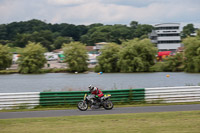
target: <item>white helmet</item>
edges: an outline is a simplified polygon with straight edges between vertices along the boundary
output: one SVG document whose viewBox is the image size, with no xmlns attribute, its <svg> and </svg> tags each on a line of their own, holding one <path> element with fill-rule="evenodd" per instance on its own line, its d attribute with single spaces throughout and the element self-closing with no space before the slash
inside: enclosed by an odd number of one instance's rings
<svg viewBox="0 0 200 133">
<path fill-rule="evenodd" d="M 93 85 L 89 85 L 89 87 L 88 87 L 90 92 L 92 92 L 94 88 L 94 87 L 91 86 Z"/>
</svg>

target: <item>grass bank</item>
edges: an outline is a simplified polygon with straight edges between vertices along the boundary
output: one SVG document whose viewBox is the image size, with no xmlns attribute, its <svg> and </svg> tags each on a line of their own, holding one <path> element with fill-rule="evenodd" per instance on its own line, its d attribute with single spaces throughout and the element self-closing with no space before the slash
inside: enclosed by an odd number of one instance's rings
<svg viewBox="0 0 200 133">
<path fill-rule="evenodd" d="M 48 73 L 65 73 L 70 72 L 69 69 L 63 68 L 52 68 L 50 69 L 41 69 L 39 73 L 39 74 Z M 19 73 L 19 70 L 15 69 L 16 70 L 0 70 L 0 74 L 10 74 Z"/>
<path fill-rule="evenodd" d="M 148 113 L 128 114 L 106 115 L 81 116 L 69 116 L 63 117 L 41 118 L 35 118 L 13 119 L 4 119 L 0 120 L 0 127 L 1 133 L 42 133 L 58 133 L 62 132 L 73 133 L 85 133 L 83 132 L 92 133 L 126 133 L 131 133 L 135 132 L 144 133 L 178 133 L 183 132 L 194 133 L 198 133 L 200 129 L 200 111 L 186 111 L 184 112 L 175 112 L 153 113 Z"/>
<path fill-rule="evenodd" d="M 39 74 L 48 73 L 73 73 L 69 70 L 71 69 L 65 68 L 50 68 L 48 69 L 41 69 L 39 73 Z M 12 70 L 0 70 L 0 74 L 12 74 L 19 73 L 20 74 L 18 69 L 14 69 Z M 80 72 L 83 73 L 94 72 L 93 68 L 88 68 L 88 71 L 84 72 Z"/>
<path fill-rule="evenodd" d="M 0 74 L 10 74 L 19 73 L 18 70 L 0 70 Z"/>
</svg>

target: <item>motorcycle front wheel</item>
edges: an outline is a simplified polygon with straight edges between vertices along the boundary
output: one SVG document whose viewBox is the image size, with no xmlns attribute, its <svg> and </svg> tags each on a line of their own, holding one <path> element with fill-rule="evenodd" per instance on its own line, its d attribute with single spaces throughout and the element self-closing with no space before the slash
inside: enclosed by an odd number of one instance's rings
<svg viewBox="0 0 200 133">
<path fill-rule="evenodd" d="M 109 110 L 111 110 L 113 107 L 114 106 L 112 102 L 110 101 L 105 101 L 103 104 L 104 109 Z"/>
<path fill-rule="evenodd" d="M 77 108 L 82 111 L 86 111 L 88 108 L 88 106 L 86 102 L 81 101 L 81 103 L 80 101 L 77 105 Z"/>
</svg>

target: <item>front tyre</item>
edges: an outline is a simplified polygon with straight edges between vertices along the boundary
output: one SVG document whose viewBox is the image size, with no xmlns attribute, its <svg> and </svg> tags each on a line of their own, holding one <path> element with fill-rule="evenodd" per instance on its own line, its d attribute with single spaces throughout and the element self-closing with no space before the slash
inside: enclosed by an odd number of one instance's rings
<svg viewBox="0 0 200 133">
<path fill-rule="evenodd" d="M 103 104 L 104 109 L 109 110 L 111 110 L 113 107 L 114 106 L 112 102 L 110 101 L 105 101 Z"/>
<path fill-rule="evenodd" d="M 86 111 L 88 108 L 88 106 L 86 102 L 81 101 L 81 103 L 80 101 L 77 105 L 77 108 L 82 111 Z"/>
</svg>

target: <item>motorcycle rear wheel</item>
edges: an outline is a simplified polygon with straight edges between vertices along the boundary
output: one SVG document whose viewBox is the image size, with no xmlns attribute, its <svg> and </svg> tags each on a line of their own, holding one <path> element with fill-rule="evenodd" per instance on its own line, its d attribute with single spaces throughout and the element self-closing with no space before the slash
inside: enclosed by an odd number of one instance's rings
<svg viewBox="0 0 200 133">
<path fill-rule="evenodd" d="M 104 102 L 103 105 L 104 109 L 109 110 L 111 110 L 113 107 L 114 106 L 112 102 L 108 100 Z"/>
<path fill-rule="evenodd" d="M 87 103 L 86 103 L 82 101 L 77 104 L 77 108 L 82 111 L 86 111 L 88 108 L 88 107 Z"/>
</svg>

